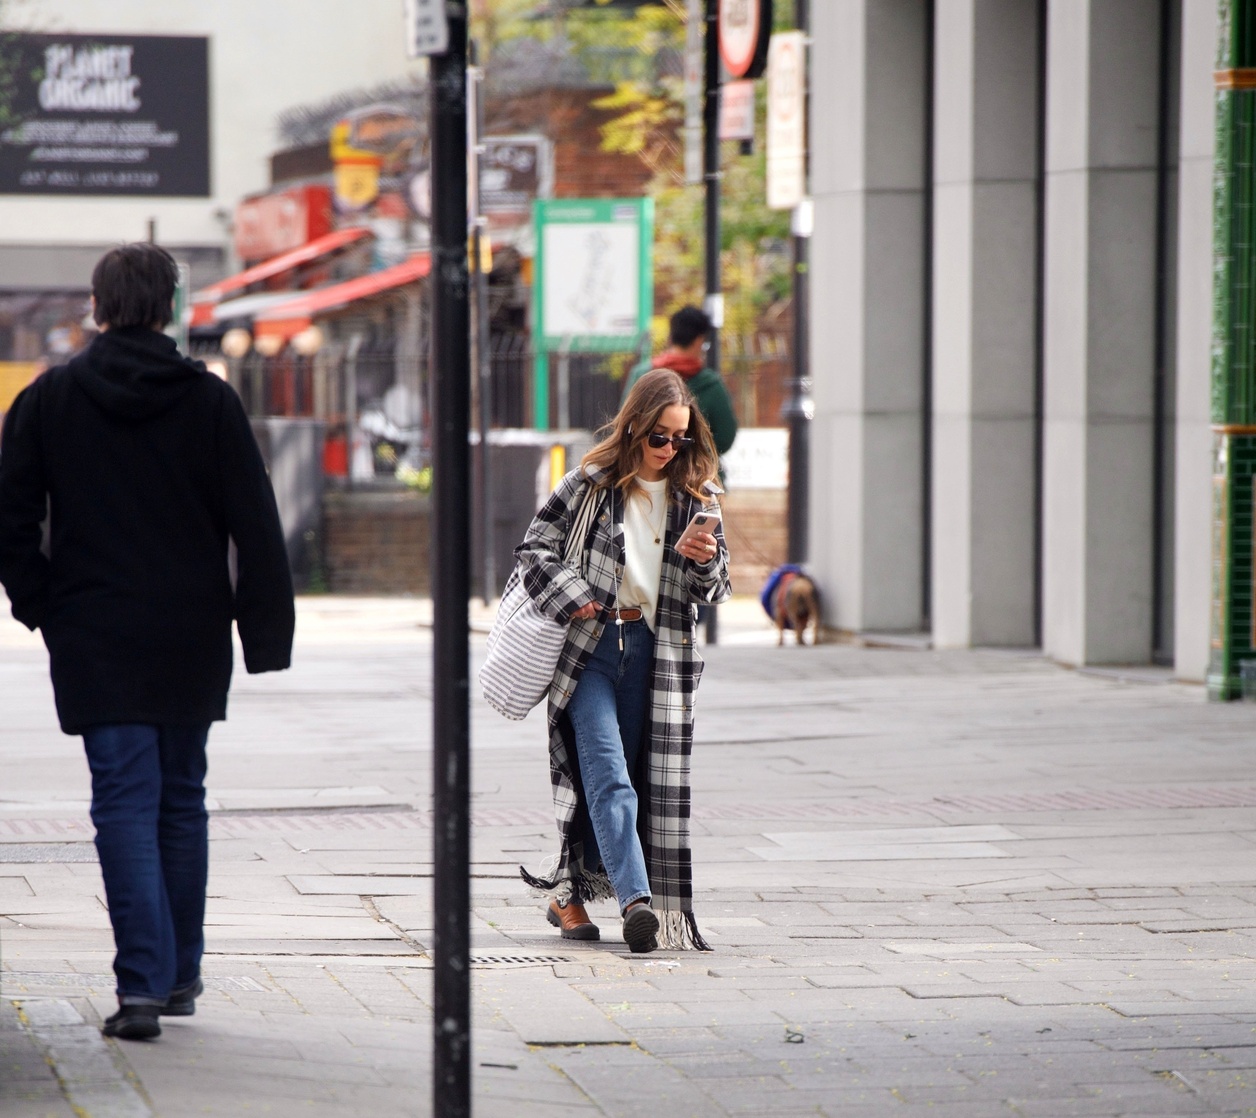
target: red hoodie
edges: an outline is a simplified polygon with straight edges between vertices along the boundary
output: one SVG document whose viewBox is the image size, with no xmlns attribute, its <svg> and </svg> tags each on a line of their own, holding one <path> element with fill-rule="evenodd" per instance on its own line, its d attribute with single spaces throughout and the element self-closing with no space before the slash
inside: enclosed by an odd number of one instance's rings
<svg viewBox="0 0 1256 1118">
<path fill-rule="evenodd" d="M 675 349 L 669 349 L 656 357 L 653 362 L 652 369 L 668 369 L 688 380 L 703 370 L 705 366 L 701 359 L 688 356 Z"/>
</svg>

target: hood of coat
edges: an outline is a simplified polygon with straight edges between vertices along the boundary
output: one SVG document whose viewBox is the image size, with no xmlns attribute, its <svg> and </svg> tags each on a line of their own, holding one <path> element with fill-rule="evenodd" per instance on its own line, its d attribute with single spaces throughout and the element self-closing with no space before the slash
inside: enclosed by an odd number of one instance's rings
<svg viewBox="0 0 1256 1118">
<path fill-rule="evenodd" d="M 653 369 L 668 369 L 675 372 L 686 380 L 693 378 L 705 368 L 705 362 L 701 359 L 696 358 L 674 349 L 670 349 L 657 356 L 653 363 Z"/>
<path fill-rule="evenodd" d="M 146 329 L 125 328 L 105 331 L 95 337 L 88 347 L 69 361 L 69 369 L 75 381 L 101 410 L 116 418 L 133 421 L 144 421 L 162 414 L 179 401 L 200 377 L 210 375 L 203 364 L 180 355 L 174 340 L 164 334 Z"/>
</svg>

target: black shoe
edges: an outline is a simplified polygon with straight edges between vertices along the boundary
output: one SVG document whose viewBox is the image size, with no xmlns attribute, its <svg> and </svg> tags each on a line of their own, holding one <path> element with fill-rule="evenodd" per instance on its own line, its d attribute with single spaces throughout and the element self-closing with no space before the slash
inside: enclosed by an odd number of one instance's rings
<svg viewBox="0 0 1256 1118">
<path fill-rule="evenodd" d="M 202 979 L 198 978 L 191 985 L 177 990 L 172 991 L 165 1005 L 160 1008 L 160 1015 L 167 1016 L 192 1016 L 195 1012 L 195 1000 L 204 990 Z"/>
<path fill-rule="evenodd" d="M 153 1039 L 161 1035 L 162 1030 L 158 1019 L 161 1007 L 157 1005 L 143 1005 L 129 1004 L 120 1007 L 118 1011 L 106 1020 L 101 1031 L 104 1036 L 130 1040 L 138 1040 Z"/>
<path fill-rule="evenodd" d="M 623 936 L 632 953 L 648 953 L 658 949 L 657 935 L 660 925 L 659 919 L 647 902 L 637 902 L 629 906 L 624 916 L 623 925 Z"/>
</svg>

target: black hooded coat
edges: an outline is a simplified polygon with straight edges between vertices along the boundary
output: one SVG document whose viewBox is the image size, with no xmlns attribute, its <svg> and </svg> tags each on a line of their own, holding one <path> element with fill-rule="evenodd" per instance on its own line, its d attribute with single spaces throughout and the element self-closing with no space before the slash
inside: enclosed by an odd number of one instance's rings
<svg viewBox="0 0 1256 1118">
<path fill-rule="evenodd" d="M 0 443 L 0 575 L 17 621 L 43 631 L 61 728 L 72 735 L 102 723 L 188 724 L 224 720 L 233 659 L 231 624 L 235 619 L 249 673 L 288 668 L 294 629 L 293 587 L 275 497 L 246 415 L 235 392 L 201 364 L 179 354 L 172 339 L 144 328 L 105 331 L 65 365 L 48 370 L 17 397 L 6 418 Z M 228 562 L 229 540 L 237 546 L 237 575 L 234 589 Z M 41 550 L 45 517 L 49 522 L 48 544 Z"/>
</svg>

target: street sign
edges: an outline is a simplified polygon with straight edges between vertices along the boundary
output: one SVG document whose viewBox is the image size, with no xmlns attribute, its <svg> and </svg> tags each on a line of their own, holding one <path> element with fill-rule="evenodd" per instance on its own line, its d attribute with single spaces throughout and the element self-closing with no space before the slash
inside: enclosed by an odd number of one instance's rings
<svg viewBox="0 0 1256 1118">
<path fill-rule="evenodd" d="M 718 13 L 719 25 L 719 45 L 721 58 L 731 77 L 751 79 L 761 77 L 765 70 L 772 24 L 772 0 L 719 0 Z"/>
<path fill-rule="evenodd" d="M 537 201 L 535 208 L 536 242 L 533 331 L 538 350 L 633 351 L 648 326 L 653 312 L 653 201 L 647 199 L 565 199 Z"/>
<path fill-rule="evenodd" d="M 772 36 L 768 69 L 767 158 L 767 203 L 770 209 L 794 209 L 805 197 L 805 156 L 806 152 L 805 117 L 805 35 L 802 31 L 779 32 Z"/>
<path fill-rule="evenodd" d="M 725 82 L 721 91 L 719 134 L 720 141 L 753 141 L 755 137 L 755 82 L 747 80 Z"/>
<path fill-rule="evenodd" d="M 480 199 L 480 212 L 497 219 L 495 224 L 505 227 L 528 222 L 531 218 L 532 203 L 537 198 L 551 196 L 553 187 L 553 156 L 551 142 L 544 135 L 485 136 L 482 141 Z"/>
<path fill-rule="evenodd" d="M 702 182 L 702 122 L 705 19 L 702 0 L 687 0 L 686 45 L 684 59 L 684 96 L 685 116 L 683 130 L 684 152 L 684 181 L 690 185 Z"/>
<path fill-rule="evenodd" d="M 406 0 L 404 5 L 407 52 L 409 57 L 414 58 L 446 53 L 449 41 L 449 30 L 446 0 Z"/>
</svg>

